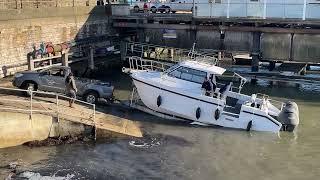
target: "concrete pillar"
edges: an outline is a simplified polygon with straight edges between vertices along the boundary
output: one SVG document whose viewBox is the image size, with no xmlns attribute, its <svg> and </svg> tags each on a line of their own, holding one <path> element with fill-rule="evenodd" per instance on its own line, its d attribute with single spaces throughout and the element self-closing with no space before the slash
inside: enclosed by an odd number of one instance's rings
<svg viewBox="0 0 320 180">
<path fill-rule="evenodd" d="M 94 47 L 90 46 L 89 60 L 88 65 L 88 66 L 90 70 L 94 70 Z"/>
<path fill-rule="evenodd" d="M 222 52 L 220 50 L 218 53 L 218 61 L 220 62 L 222 59 Z"/>
<path fill-rule="evenodd" d="M 289 60 L 289 61 L 293 61 L 294 57 L 293 59 L 293 52 L 294 54 L 293 49 L 294 45 L 293 47 L 294 40 L 293 42 L 294 38 L 294 33 L 291 33 L 290 41 L 290 45 L 289 48 L 290 46 Z"/>
<path fill-rule="evenodd" d="M 227 17 L 229 20 L 230 16 L 230 0 L 228 0 L 227 3 Z"/>
<path fill-rule="evenodd" d="M 220 42 L 219 49 L 220 51 L 218 53 L 218 61 L 220 62 L 222 59 L 223 54 L 225 49 L 225 45 L 224 41 L 225 37 L 225 30 L 224 28 L 220 28 Z"/>
<path fill-rule="evenodd" d="M 268 67 L 269 71 L 273 71 L 275 68 L 276 63 L 274 61 L 270 61 L 272 62 L 269 62 L 269 69 Z"/>
<path fill-rule="evenodd" d="M 190 30 L 189 32 L 188 30 L 189 38 L 192 42 L 193 43 L 197 43 L 197 30 Z"/>
<path fill-rule="evenodd" d="M 252 57 L 252 72 L 258 72 L 259 70 L 260 53 L 260 46 L 261 32 L 253 32 L 253 47 L 251 55 Z"/>
<path fill-rule="evenodd" d="M 138 41 L 141 42 L 145 42 L 145 33 L 143 29 L 139 29 L 137 33 L 138 35 Z"/>
<path fill-rule="evenodd" d="M 120 48 L 121 60 L 124 61 L 125 61 L 125 59 L 127 55 L 127 49 L 126 45 L 127 47 L 127 42 L 125 41 L 121 41 L 120 44 Z"/>
<path fill-rule="evenodd" d="M 306 18 L 306 10 L 307 0 L 304 0 L 303 7 L 303 13 L 302 20 L 305 20 Z"/>
<path fill-rule="evenodd" d="M 62 62 L 62 66 L 68 66 L 69 62 L 68 61 L 68 55 L 69 49 L 65 50 L 64 52 L 60 52 L 63 54 L 61 54 Z"/>
</svg>

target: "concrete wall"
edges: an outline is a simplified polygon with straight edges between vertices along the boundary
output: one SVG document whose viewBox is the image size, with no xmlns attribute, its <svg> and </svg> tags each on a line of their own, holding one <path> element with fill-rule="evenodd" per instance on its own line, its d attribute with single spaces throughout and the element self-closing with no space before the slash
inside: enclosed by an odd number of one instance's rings
<svg viewBox="0 0 320 180">
<path fill-rule="evenodd" d="M 151 44 L 155 44 L 167 46 L 185 48 L 191 48 L 193 43 L 194 43 L 195 38 L 195 34 L 193 31 L 185 30 L 176 30 L 177 39 L 171 39 L 163 38 L 164 30 L 162 29 L 145 29 L 147 30 L 142 30 L 139 34 L 138 32 L 138 36 L 144 36 L 144 38 L 149 37 L 149 41 Z"/>
<path fill-rule="evenodd" d="M 219 38 L 220 40 L 220 33 L 217 31 L 198 31 L 197 34 L 197 48 L 204 49 L 209 49 L 208 47 L 212 47 L 210 49 L 219 49 L 220 45 Z"/>
<path fill-rule="evenodd" d="M 150 43 L 159 45 L 163 45 L 176 47 L 183 48 L 191 48 L 194 42 L 197 42 L 196 47 L 200 49 L 219 49 L 220 45 L 220 31 L 204 31 L 180 30 L 176 30 L 177 38 L 175 39 L 167 39 L 163 38 L 163 29 L 147 29 L 144 31 L 142 31 L 142 34 L 149 37 Z M 230 51 L 250 51 L 252 44 L 252 33 L 248 32 L 231 32 L 226 32 L 224 43 L 225 43 L 225 48 Z"/>
<path fill-rule="evenodd" d="M 280 60 L 288 60 L 290 56 L 290 48 L 291 38 L 291 34 L 282 34 L 268 33 L 264 33 L 262 34 L 261 35 L 261 47 L 262 57 L 263 59 Z"/>
<path fill-rule="evenodd" d="M 109 21 L 104 12 L 104 7 L 79 7 L 75 8 L 71 7 L 57 8 L 53 8 L 30 9 L 12 10 L 0 10 L 0 77 L 6 76 L 14 73 L 18 71 L 24 70 L 28 67 L 24 65 L 27 63 L 27 55 L 32 49 L 34 43 L 37 47 L 42 42 L 60 43 L 77 39 L 84 39 L 90 37 L 110 35 L 111 31 Z"/>
<path fill-rule="evenodd" d="M 320 35 L 315 35 L 299 34 L 295 34 L 293 38 L 293 59 L 298 61 L 307 62 L 320 62 L 320 46 L 319 48 L 320 42 Z"/>
<path fill-rule="evenodd" d="M 49 137 L 65 136 L 72 135 L 79 135 L 84 133 L 86 128 L 84 125 L 61 120 L 58 125 L 55 120 L 50 116 L 43 115 L 39 114 L 34 114 L 31 121 L 28 114 L 15 113 L 7 112 L 0 112 L 0 148 L 14 146 L 22 144 L 26 142 L 37 140 L 43 140 Z"/>
</svg>

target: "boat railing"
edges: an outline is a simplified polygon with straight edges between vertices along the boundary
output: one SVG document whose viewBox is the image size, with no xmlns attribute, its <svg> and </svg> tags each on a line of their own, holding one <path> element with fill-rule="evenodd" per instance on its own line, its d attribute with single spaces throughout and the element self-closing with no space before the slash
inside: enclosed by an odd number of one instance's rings
<svg viewBox="0 0 320 180">
<path fill-rule="evenodd" d="M 216 57 L 218 52 L 210 51 L 195 50 L 195 45 L 193 46 L 191 50 L 187 49 L 177 48 L 173 47 L 163 46 L 151 44 L 136 42 L 126 42 L 126 57 L 136 56 L 137 57 L 155 60 L 156 61 L 165 61 L 175 63 L 188 60 L 196 61 L 210 64 L 211 65 L 216 65 L 218 61 Z"/>
<path fill-rule="evenodd" d="M 163 62 L 146 59 L 140 58 L 142 57 L 133 56 L 129 58 L 129 66 L 130 70 L 147 70 L 158 71 L 163 72 L 171 66 L 172 66 L 172 64 Z"/>
<path fill-rule="evenodd" d="M 268 100 L 273 105 L 279 109 L 282 110 L 284 108 L 285 104 L 284 102 L 276 100 L 270 99 L 272 98 L 268 97 L 270 96 L 262 93 L 257 93 L 257 98 L 262 99 Z"/>
<path fill-rule="evenodd" d="M 189 60 L 193 60 L 199 62 L 205 63 L 211 65 L 217 65 L 218 61 L 218 58 L 217 58 L 211 53 L 200 51 L 196 51 L 195 49 L 196 43 L 194 43 L 192 49 L 189 51 L 188 56 Z"/>
</svg>

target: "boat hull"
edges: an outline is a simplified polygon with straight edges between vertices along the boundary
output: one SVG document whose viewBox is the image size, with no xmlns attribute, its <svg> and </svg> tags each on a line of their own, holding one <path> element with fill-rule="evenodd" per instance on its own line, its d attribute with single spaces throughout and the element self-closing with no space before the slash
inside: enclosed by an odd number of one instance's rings
<svg viewBox="0 0 320 180">
<path fill-rule="evenodd" d="M 135 85 L 142 101 L 147 107 L 157 112 L 170 115 L 189 120 L 199 122 L 206 124 L 215 125 L 224 127 L 241 129 L 259 131 L 279 132 L 282 124 L 275 120 L 267 114 L 260 114 L 262 113 L 253 111 L 249 108 L 242 107 L 239 115 L 224 111 L 224 101 L 219 99 L 200 95 L 198 96 L 193 96 L 184 92 L 180 92 L 177 90 L 169 87 L 161 86 L 151 82 L 147 82 L 143 79 L 133 78 L 134 85 Z"/>
</svg>

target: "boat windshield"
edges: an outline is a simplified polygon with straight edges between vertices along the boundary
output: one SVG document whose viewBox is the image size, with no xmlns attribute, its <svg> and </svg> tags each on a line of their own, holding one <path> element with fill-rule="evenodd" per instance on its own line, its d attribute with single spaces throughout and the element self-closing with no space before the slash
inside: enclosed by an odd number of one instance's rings
<svg viewBox="0 0 320 180">
<path fill-rule="evenodd" d="M 176 64 L 172 66 L 165 71 L 165 73 L 168 73 L 172 71 L 178 67 L 179 65 L 180 64 Z"/>
</svg>

